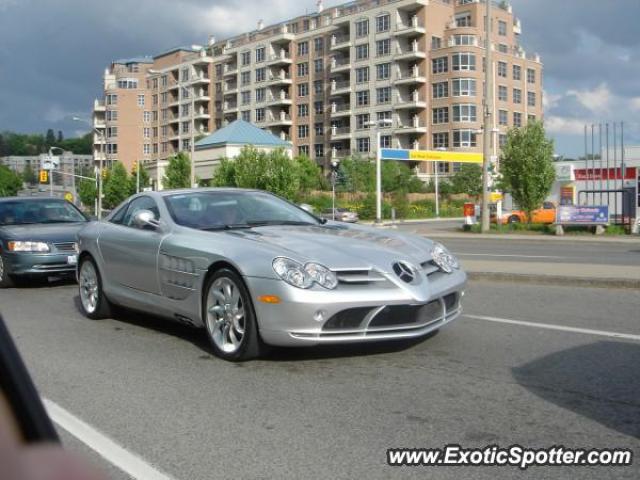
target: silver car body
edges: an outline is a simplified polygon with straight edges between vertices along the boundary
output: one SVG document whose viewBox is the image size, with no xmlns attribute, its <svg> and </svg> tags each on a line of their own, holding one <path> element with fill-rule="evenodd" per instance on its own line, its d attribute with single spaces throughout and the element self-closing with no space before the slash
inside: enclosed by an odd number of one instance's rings
<svg viewBox="0 0 640 480">
<path fill-rule="evenodd" d="M 301 226 L 266 226 L 240 230 L 204 231 L 177 225 L 172 219 L 163 197 L 173 192 L 145 192 L 128 200 L 145 195 L 153 199 L 157 205 L 160 225 L 155 231 L 115 224 L 108 221 L 118 210 L 101 222 L 93 222 L 79 233 L 80 256 L 91 255 L 101 273 L 104 292 L 112 303 L 203 327 L 202 303 L 203 289 L 207 276 L 221 266 L 228 266 L 240 273 L 251 295 L 261 337 L 267 344 L 287 346 L 367 341 L 419 337 L 439 328 L 459 316 L 462 310 L 460 302 L 467 276 L 460 268 L 446 274 L 429 258 L 433 242 L 423 237 L 401 234 L 395 231 L 328 221 L 325 225 Z M 302 263 L 311 261 L 321 263 L 337 274 L 338 285 L 333 291 L 316 285 L 308 289 L 301 289 L 284 282 L 274 271 L 272 263 L 277 256 L 285 256 Z M 393 270 L 399 263 L 414 276 L 409 284 Z M 257 297 L 276 294 L 281 300 L 279 304 L 263 303 Z"/>
</svg>

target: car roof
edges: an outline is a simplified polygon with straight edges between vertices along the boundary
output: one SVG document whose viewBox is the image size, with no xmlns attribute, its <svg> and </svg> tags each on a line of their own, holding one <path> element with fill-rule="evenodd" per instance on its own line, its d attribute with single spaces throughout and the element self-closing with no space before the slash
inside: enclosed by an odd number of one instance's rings
<svg viewBox="0 0 640 480">
<path fill-rule="evenodd" d="M 0 203 L 12 202 L 19 201 L 31 202 L 40 201 L 54 201 L 67 202 L 65 199 L 56 197 L 25 197 L 15 196 L 13 197 L 4 197 L 0 198 Z"/>
<path fill-rule="evenodd" d="M 155 191 L 154 193 L 159 196 L 164 197 L 173 195 L 178 194 L 193 193 L 212 192 L 233 192 L 246 193 L 250 192 L 269 193 L 262 190 L 256 189 L 250 189 L 231 187 L 200 187 L 198 188 L 172 189 L 167 190 Z M 147 193 L 152 193 L 150 192 L 144 192 Z"/>
</svg>

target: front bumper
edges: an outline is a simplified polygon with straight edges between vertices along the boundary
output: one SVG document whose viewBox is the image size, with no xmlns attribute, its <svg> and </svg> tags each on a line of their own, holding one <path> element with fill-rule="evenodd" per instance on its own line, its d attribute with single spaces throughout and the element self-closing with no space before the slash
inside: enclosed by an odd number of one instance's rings
<svg viewBox="0 0 640 480">
<path fill-rule="evenodd" d="M 245 279 L 253 298 L 261 337 L 267 344 L 281 346 L 306 346 L 324 344 L 352 343 L 421 337 L 449 323 L 462 313 L 461 301 L 466 283 L 466 274 L 462 271 L 457 271 L 434 282 L 424 281 L 419 292 L 401 288 L 381 288 L 374 285 L 364 285 L 359 288 L 345 288 L 340 284 L 336 290 L 327 290 L 320 287 L 309 289 L 298 289 L 279 280 L 251 277 Z M 262 295 L 277 295 L 282 301 L 278 304 L 264 304 L 256 299 Z"/>
<path fill-rule="evenodd" d="M 74 274 L 76 269 L 77 255 L 69 253 L 68 254 L 54 253 L 39 253 L 22 252 L 18 253 L 8 253 L 4 256 L 5 260 L 5 267 L 10 275 L 43 275 L 66 274 Z M 70 260 L 73 257 L 76 261 Z"/>
</svg>

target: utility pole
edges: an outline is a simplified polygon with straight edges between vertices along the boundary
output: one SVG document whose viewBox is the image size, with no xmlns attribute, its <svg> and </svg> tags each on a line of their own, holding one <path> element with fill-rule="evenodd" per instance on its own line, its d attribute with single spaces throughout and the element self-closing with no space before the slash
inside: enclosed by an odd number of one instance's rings
<svg viewBox="0 0 640 480">
<path fill-rule="evenodd" d="M 492 0 L 485 1 L 486 8 L 485 25 L 485 87 L 483 105 L 483 153 L 482 176 L 482 189 L 481 222 L 481 232 L 488 232 L 490 228 L 489 197 L 489 168 L 491 156 L 491 144 L 493 125 L 493 72 L 491 35 L 492 29 L 491 8 Z"/>
</svg>

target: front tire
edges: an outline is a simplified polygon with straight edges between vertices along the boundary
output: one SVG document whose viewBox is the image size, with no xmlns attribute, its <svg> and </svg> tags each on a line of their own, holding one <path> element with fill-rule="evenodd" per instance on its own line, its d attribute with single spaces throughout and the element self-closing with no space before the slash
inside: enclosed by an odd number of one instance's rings
<svg viewBox="0 0 640 480">
<path fill-rule="evenodd" d="M 10 275 L 7 270 L 6 264 L 1 254 L 0 255 L 0 288 L 10 288 L 16 285 L 15 284 L 14 279 Z"/>
<path fill-rule="evenodd" d="M 515 224 L 520 223 L 520 219 L 518 216 L 514 215 L 513 215 L 509 217 L 508 222 L 510 224 Z"/>
<path fill-rule="evenodd" d="M 223 359 L 236 362 L 249 360 L 260 356 L 262 352 L 262 344 L 260 339 L 254 310 L 250 295 L 242 279 L 236 272 L 226 268 L 216 271 L 206 282 L 202 301 L 203 319 L 207 333 L 215 354 Z"/>
<path fill-rule="evenodd" d="M 98 269 L 93 259 L 88 256 L 81 260 L 78 278 L 80 301 L 83 313 L 87 317 L 94 320 L 109 318 L 112 312 L 112 308 L 111 304 L 104 294 L 102 280 Z"/>
</svg>

